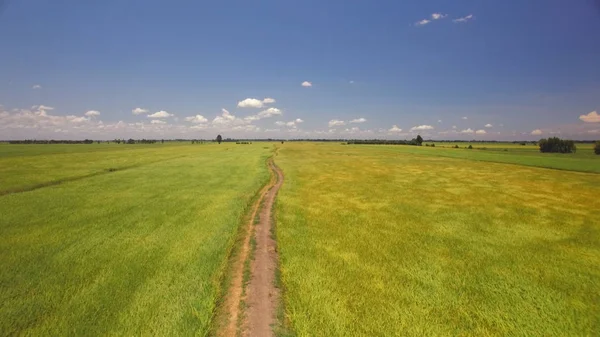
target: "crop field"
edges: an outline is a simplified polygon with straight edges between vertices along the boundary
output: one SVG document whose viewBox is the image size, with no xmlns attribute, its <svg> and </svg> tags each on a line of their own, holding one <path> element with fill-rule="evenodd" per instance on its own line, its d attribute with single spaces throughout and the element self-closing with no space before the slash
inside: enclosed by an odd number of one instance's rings
<svg viewBox="0 0 600 337">
<path fill-rule="evenodd" d="M 229 144 L 215 145 L 191 145 L 118 145 L 114 144 L 70 145 L 0 145 L 0 277 L 0 335 L 204 335 L 208 331 L 226 264 L 240 222 L 255 194 L 270 178 L 265 162 L 272 151 L 272 145 L 237 146 Z"/>
<path fill-rule="evenodd" d="M 517 335 L 572 336 L 595 335 L 600 328 L 600 174 L 587 172 L 600 172 L 600 158 L 579 151 L 574 155 L 545 155 L 532 150 L 525 154 L 516 147 L 506 152 L 424 147 L 286 143 L 280 150 L 275 162 L 284 170 L 286 180 L 279 193 L 276 209 L 276 224 L 286 321 L 298 336 L 483 335 Z"/>
<path fill-rule="evenodd" d="M 254 313 L 250 304 L 260 300 L 255 290 L 266 282 L 277 289 L 277 302 L 270 306 L 280 313 L 272 325 L 279 333 L 303 336 L 480 335 L 594 335 L 600 328 L 600 161 L 584 143 L 575 154 L 540 154 L 535 146 L 512 144 L 474 144 L 475 149 L 452 148 L 450 142 L 430 147 L 303 142 L 269 143 L 256 142 L 252 145 L 168 143 L 164 144 L 14 145 L 0 144 L 0 331 L 2 335 L 232 335 L 261 330 L 245 330 Z M 260 257 L 276 259 L 273 280 L 265 277 Z M 271 156 L 284 175 L 275 180 L 266 163 Z M 276 248 L 263 245 L 254 232 L 276 240 Z M 232 307 L 238 320 L 227 321 Z M 277 251 L 274 258 L 260 253 Z"/>
</svg>

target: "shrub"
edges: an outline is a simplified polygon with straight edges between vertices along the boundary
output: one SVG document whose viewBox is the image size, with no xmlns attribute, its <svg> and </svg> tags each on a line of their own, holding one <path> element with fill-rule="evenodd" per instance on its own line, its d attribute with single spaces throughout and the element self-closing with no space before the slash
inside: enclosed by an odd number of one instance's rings
<svg viewBox="0 0 600 337">
<path fill-rule="evenodd" d="M 600 141 L 598 141 L 595 143 L 594 152 L 596 155 L 600 155 Z"/>
<path fill-rule="evenodd" d="M 575 143 L 571 140 L 564 140 L 557 137 L 553 137 L 546 139 L 542 139 L 538 142 L 540 150 L 540 152 L 547 153 L 545 152 L 554 153 L 572 153 L 576 152 L 576 148 Z"/>
<path fill-rule="evenodd" d="M 473 149 L 472 145 L 470 144 L 468 147 L 468 149 Z"/>
<path fill-rule="evenodd" d="M 435 147 L 435 146 L 434 142 L 432 145 L 431 143 L 431 147 Z"/>
<path fill-rule="evenodd" d="M 459 148 L 459 146 L 458 145 L 454 145 L 453 149 L 454 148 Z"/>
</svg>

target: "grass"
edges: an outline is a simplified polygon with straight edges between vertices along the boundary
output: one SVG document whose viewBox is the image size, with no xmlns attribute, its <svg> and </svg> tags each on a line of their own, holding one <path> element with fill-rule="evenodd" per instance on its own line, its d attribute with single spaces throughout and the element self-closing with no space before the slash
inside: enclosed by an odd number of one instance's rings
<svg viewBox="0 0 600 337">
<path fill-rule="evenodd" d="M 484 151 L 396 146 L 344 146 L 337 144 L 287 143 L 281 147 L 276 162 L 286 175 L 277 203 L 277 233 L 286 315 L 298 336 L 485 335 L 538 335 L 571 336 L 596 335 L 600 326 L 600 175 L 563 170 L 569 168 L 586 171 L 600 160 L 583 157 L 542 156 L 538 154 L 488 157 Z M 556 170 L 537 168 L 533 164 L 562 169 Z M 506 161 L 510 165 L 490 161 Z"/>
<path fill-rule="evenodd" d="M 547 153 L 540 153 L 538 147 L 530 145 L 524 146 L 517 144 L 507 144 L 503 143 L 489 144 L 472 144 L 474 149 L 465 149 L 469 144 L 465 143 L 459 144 L 459 149 L 450 148 L 455 144 L 439 143 L 434 147 L 399 146 L 397 145 L 383 146 L 379 145 L 356 145 L 352 147 L 365 147 L 375 148 L 379 151 L 384 148 L 399 155 L 420 155 L 473 160 L 522 165 L 555 169 L 585 172 L 600 173 L 600 156 L 593 153 L 593 144 L 578 144 L 576 153 L 569 154 Z"/>
<path fill-rule="evenodd" d="M 0 186 L 18 190 L 60 178 L 68 182 L 20 193 L 10 193 L 0 196 L 0 329 L 3 334 L 50 335 L 205 335 L 208 331 L 226 268 L 227 257 L 234 243 L 239 226 L 253 196 L 270 178 L 264 162 L 271 152 L 261 146 L 207 145 L 144 146 L 110 145 L 73 145 L 77 150 L 60 151 L 49 145 L 23 147 L 23 155 L 4 155 L 16 145 L 0 145 Z M 107 172 L 110 167 L 127 169 Z M 91 176 L 69 181 L 87 174 Z"/>
</svg>

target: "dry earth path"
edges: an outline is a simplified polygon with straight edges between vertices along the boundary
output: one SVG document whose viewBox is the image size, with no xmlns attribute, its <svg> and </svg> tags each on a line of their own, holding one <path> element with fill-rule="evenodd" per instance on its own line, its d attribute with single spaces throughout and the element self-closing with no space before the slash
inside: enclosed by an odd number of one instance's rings
<svg viewBox="0 0 600 337">
<path fill-rule="evenodd" d="M 246 226 L 245 235 L 236 258 L 232 262 L 231 280 L 220 315 L 221 324 L 217 329 L 217 335 L 229 337 L 238 336 L 274 336 L 273 327 L 276 322 L 276 312 L 280 299 L 279 289 L 275 285 L 275 274 L 278 263 L 278 258 L 275 241 L 272 235 L 273 223 L 272 210 L 278 190 L 282 186 L 284 177 L 282 171 L 269 159 L 268 164 L 271 175 L 271 181 L 261 191 L 252 209 L 251 217 Z"/>
</svg>

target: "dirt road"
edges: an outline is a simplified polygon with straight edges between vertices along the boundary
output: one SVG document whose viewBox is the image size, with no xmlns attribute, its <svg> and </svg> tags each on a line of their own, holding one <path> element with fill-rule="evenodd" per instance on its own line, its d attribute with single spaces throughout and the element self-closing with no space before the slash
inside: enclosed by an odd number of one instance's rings
<svg viewBox="0 0 600 337">
<path fill-rule="evenodd" d="M 274 336 L 272 325 L 276 322 L 276 311 L 280 298 L 279 290 L 275 285 L 275 273 L 278 263 L 278 258 L 275 241 L 272 236 L 273 222 L 272 210 L 278 190 L 282 186 L 284 177 L 282 171 L 269 159 L 268 165 L 272 175 L 270 183 L 259 193 L 259 197 L 254 206 L 243 241 L 236 259 L 233 261 L 232 278 L 224 303 L 222 315 L 223 322 L 217 332 L 217 335 L 231 337 L 239 335 L 246 336 Z M 248 283 L 244 282 L 244 273 L 249 279 Z M 255 246 L 250 244 L 253 237 L 255 241 Z"/>
</svg>

